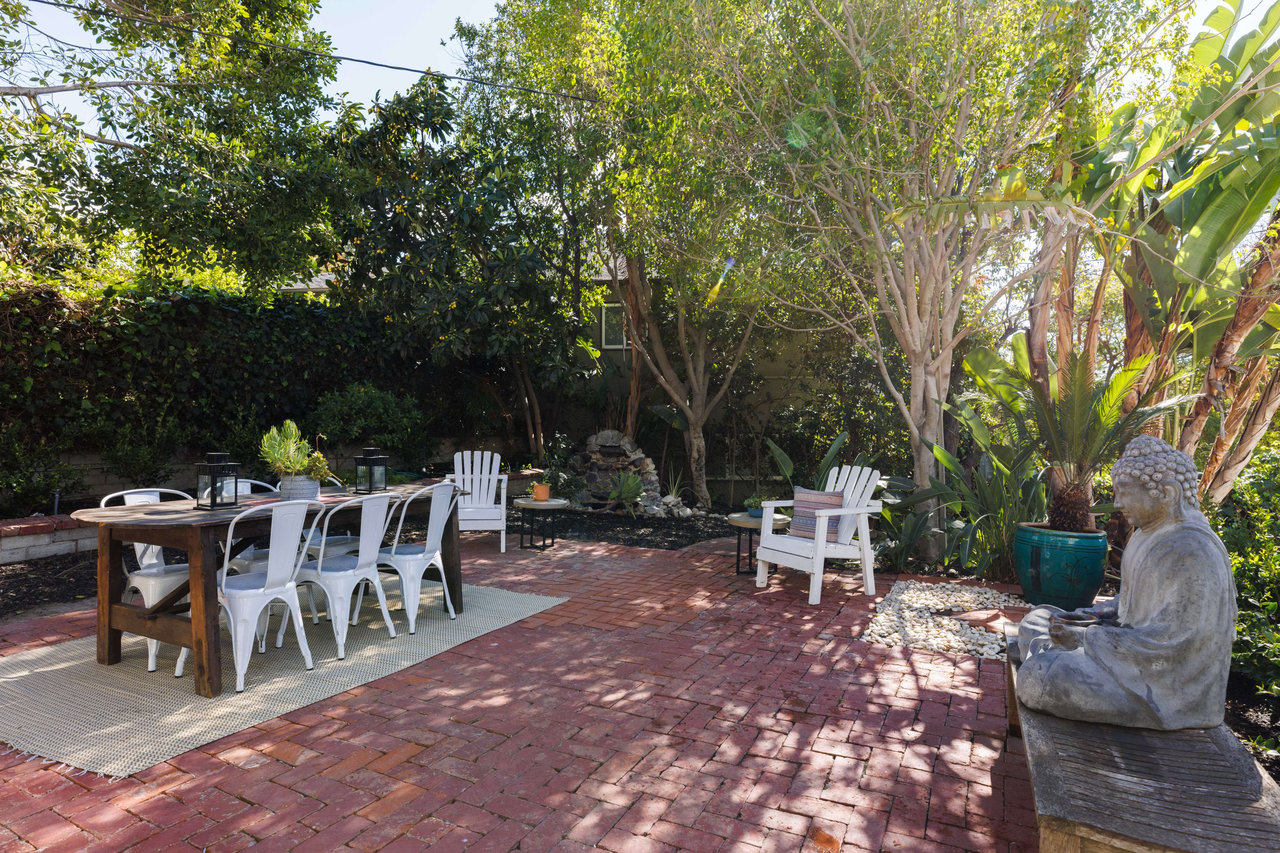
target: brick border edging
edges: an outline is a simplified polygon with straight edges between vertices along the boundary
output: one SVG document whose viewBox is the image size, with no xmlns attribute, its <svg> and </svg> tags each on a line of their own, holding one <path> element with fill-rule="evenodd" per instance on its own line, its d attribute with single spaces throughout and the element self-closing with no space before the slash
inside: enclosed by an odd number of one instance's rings
<svg viewBox="0 0 1280 853">
<path fill-rule="evenodd" d="M 0 565 L 64 554 L 97 550 L 97 535 L 96 526 L 83 526 L 66 515 L 56 515 L 0 520 Z"/>
</svg>

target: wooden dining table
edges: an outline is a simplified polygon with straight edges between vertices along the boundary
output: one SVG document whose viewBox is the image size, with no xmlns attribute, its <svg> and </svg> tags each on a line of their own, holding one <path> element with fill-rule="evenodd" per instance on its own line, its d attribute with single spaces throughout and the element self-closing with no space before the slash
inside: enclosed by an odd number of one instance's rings
<svg viewBox="0 0 1280 853">
<path fill-rule="evenodd" d="M 218 571 L 222 565 L 230 522 L 248 506 L 269 503 L 270 499 L 242 500 L 242 506 L 213 510 L 197 509 L 194 501 L 168 501 L 141 505 L 83 509 L 71 514 L 78 523 L 98 528 L 97 591 L 97 662 L 106 665 L 120 663 L 122 635 L 124 631 L 191 649 L 196 690 L 208 698 L 222 693 L 221 636 L 219 628 Z M 186 551 L 188 566 L 188 581 L 150 607 L 124 603 L 123 545 L 127 543 L 142 543 Z M 443 576 L 456 613 L 464 612 L 456 508 L 449 518 L 442 543 Z M 243 541 L 270 533 L 269 513 L 237 524 L 237 540 Z M 387 491 L 405 498 L 424 487 L 425 483 L 388 487 Z M 428 513 L 431 501 L 428 495 L 410 505 L 410 518 Z M 359 506 L 340 512 L 333 521 L 359 522 Z M 352 496 L 326 489 L 320 496 L 324 502 L 336 504 Z"/>
</svg>

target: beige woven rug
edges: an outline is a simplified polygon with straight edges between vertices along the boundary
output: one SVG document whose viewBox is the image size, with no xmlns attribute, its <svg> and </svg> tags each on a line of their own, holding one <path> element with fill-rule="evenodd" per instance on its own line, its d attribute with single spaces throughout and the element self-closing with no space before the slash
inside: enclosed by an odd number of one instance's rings
<svg viewBox="0 0 1280 853">
<path fill-rule="evenodd" d="M 366 597 L 359 624 L 348 629 L 346 659 L 338 660 L 330 622 L 311 623 L 304 593 L 303 614 L 315 668 L 307 672 L 291 625 L 280 650 L 273 646 L 280 615 L 273 616 L 266 654 L 253 653 L 246 675 L 245 692 L 236 694 L 230 640 L 223 619 L 223 695 L 210 699 L 195 694 L 190 664 L 182 679 L 172 677 L 177 648 L 162 645 L 156 672 L 146 672 L 146 643 L 142 638 L 125 633 L 121 663 L 110 667 L 95 663 L 96 638 L 91 636 L 0 658 L 0 741 L 19 751 L 69 766 L 116 777 L 124 777 L 217 739 L 401 670 L 467 641 L 516 622 L 568 600 L 477 586 L 464 586 L 465 611 L 452 621 L 440 608 L 438 596 L 424 595 L 414 636 L 409 634 L 395 594 L 388 597 L 398 637 L 390 639 L 377 606 Z"/>
</svg>

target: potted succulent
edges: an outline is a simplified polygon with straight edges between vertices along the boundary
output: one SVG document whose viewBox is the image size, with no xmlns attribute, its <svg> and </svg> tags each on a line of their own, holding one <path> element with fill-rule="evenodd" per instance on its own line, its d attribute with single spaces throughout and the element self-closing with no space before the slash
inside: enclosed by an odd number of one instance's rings
<svg viewBox="0 0 1280 853">
<path fill-rule="evenodd" d="M 1044 467 L 1049 491 L 1047 523 L 1020 523 L 1014 537 L 1014 563 L 1024 595 L 1033 604 L 1051 604 L 1070 610 L 1090 605 L 1102 583 L 1108 548 L 1107 534 L 1094 525 L 1092 484 L 1095 477 L 1148 422 L 1184 402 L 1186 398 L 1167 399 L 1155 405 L 1147 405 L 1162 385 L 1149 390 L 1126 412 L 1125 400 L 1136 388 L 1150 359 L 1137 359 L 1105 381 L 1094 376 L 1082 359 L 1071 358 L 1057 387 L 1048 392 L 1030 374 L 1025 356 L 1008 365 L 988 350 L 976 350 L 965 358 L 966 367 L 981 389 L 1008 418 L 1016 432 L 1017 445 L 1034 447 Z"/>
<path fill-rule="evenodd" d="M 260 447 L 260 456 L 280 478 L 280 495 L 283 500 L 306 499 L 315 499 L 319 494 L 321 482 L 332 476 L 326 458 L 319 450 L 313 450 L 301 434 L 295 422 L 287 419 L 281 428 L 273 427 L 263 436 Z"/>
<path fill-rule="evenodd" d="M 759 495 L 753 495 L 746 498 L 743 503 L 749 516 L 755 518 L 761 518 L 763 515 L 762 505 L 766 498 Z"/>
<path fill-rule="evenodd" d="M 533 500 L 541 502 L 550 500 L 551 496 L 551 484 L 545 477 L 534 481 L 531 486 Z"/>
</svg>

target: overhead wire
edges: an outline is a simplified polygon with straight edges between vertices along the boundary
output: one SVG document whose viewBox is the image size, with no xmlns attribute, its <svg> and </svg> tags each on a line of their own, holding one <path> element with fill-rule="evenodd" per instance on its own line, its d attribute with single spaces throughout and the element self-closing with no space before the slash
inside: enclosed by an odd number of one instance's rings
<svg viewBox="0 0 1280 853">
<path fill-rule="evenodd" d="M 214 32 L 134 15 L 110 9 L 95 9 L 55 0 L 29 0 L 29 2 L 73 12 L 109 17 L 209 38 L 219 38 L 231 42 L 291 52 L 323 59 L 367 65 L 373 67 L 462 82 L 481 86 L 565 99 L 594 103 L 598 99 L 568 93 L 551 91 L 430 70 L 397 65 L 277 43 L 264 41 L 233 34 Z"/>
</svg>

